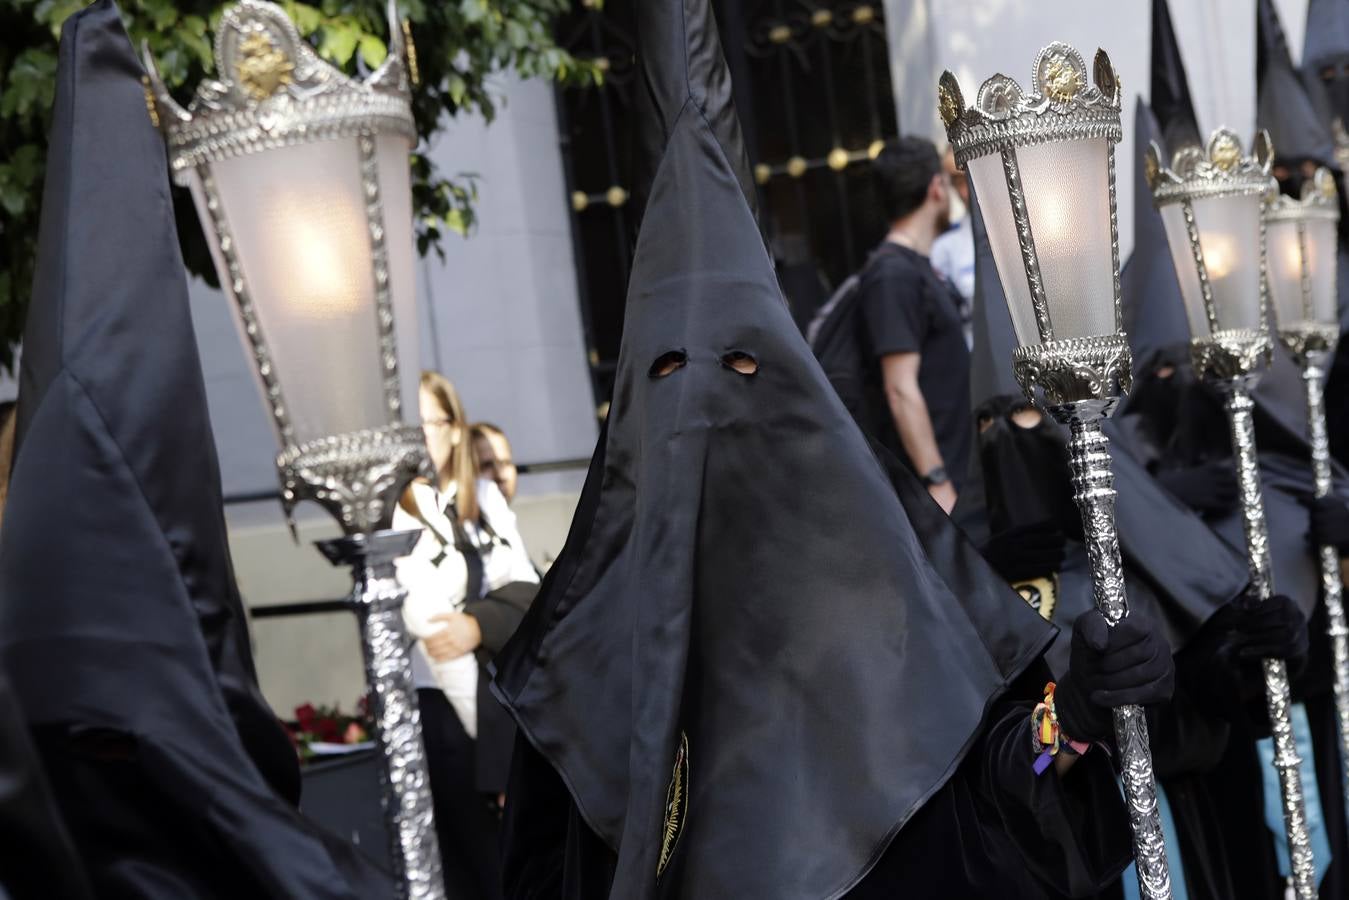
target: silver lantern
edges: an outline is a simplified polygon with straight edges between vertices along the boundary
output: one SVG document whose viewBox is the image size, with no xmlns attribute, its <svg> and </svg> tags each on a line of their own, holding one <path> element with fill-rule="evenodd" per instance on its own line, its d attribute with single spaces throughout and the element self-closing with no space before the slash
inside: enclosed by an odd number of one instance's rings
<svg viewBox="0 0 1349 900">
<path fill-rule="evenodd" d="M 1229 420 L 1242 506 L 1244 532 L 1252 586 L 1261 601 L 1273 595 L 1270 554 L 1253 425 L 1251 389 L 1273 350 L 1267 324 L 1266 247 L 1262 201 L 1271 187 L 1272 148 L 1267 133 L 1260 131 L 1248 156 L 1234 132 L 1222 129 L 1214 132 L 1205 148 L 1188 147 L 1176 152 L 1169 169 L 1162 164 L 1158 147 L 1152 144 L 1145 159 L 1145 170 L 1155 203 L 1163 219 L 1192 336 L 1192 357 L 1196 373 L 1222 391 Z M 1267 703 L 1275 746 L 1274 764 L 1280 780 L 1294 891 L 1299 900 L 1312 900 L 1317 893 L 1296 744 L 1292 731 L 1288 675 L 1283 659 L 1263 660 Z"/>
<path fill-rule="evenodd" d="M 441 898 L 444 894 L 418 711 L 401 608 L 405 594 L 394 576 L 393 560 L 409 551 L 418 533 L 388 531 L 398 497 L 414 475 L 428 465 L 422 431 L 404 410 L 408 399 L 415 417 L 419 371 L 400 364 L 396 337 L 416 338 L 416 301 L 409 154 L 417 139 L 410 103 L 410 47 L 390 2 L 388 58 L 362 82 L 348 77 L 316 56 L 278 5 L 244 0 L 224 11 L 213 42 L 217 79 L 203 82 L 186 110 L 170 97 L 147 50 L 148 98 L 167 140 L 174 179 L 191 190 L 224 292 L 231 303 L 281 449 L 277 461 L 287 519 L 298 501 L 316 500 L 338 520 L 346 536 L 319 545 L 332 562 L 351 566 L 356 576 L 350 604 L 360 623 L 371 706 L 384 759 L 384 802 L 395 863 L 406 898 Z"/>
<path fill-rule="evenodd" d="M 1100 427 L 1130 383 L 1131 355 L 1121 324 L 1114 146 L 1121 138 L 1119 79 L 1106 53 L 1097 50 L 1091 80 L 1081 55 L 1070 46 L 1054 42 L 1036 56 L 1029 93 L 1005 75 L 994 75 L 981 85 L 973 108 L 966 107 L 956 78 L 947 71 L 939 81 L 939 107 L 958 164 L 970 172 L 1018 343 L 1010 364 L 1025 394 L 1070 429 L 1070 463 L 1092 571 L 1095 602 L 1112 627 L 1128 614 L 1121 557 L 1115 525 L 1113 476 L 1107 440 Z M 1113 712 L 1134 839 L 1135 856 L 1142 895 L 1153 900 L 1171 897 L 1170 875 L 1159 817 L 1146 720 L 1140 706 L 1124 706 Z"/>
<path fill-rule="evenodd" d="M 1278 337 L 1303 372 L 1316 497 L 1325 496 L 1333 490 L 1324 403 L 1324 387 L 1330 359 L 1339 337 L 1337 267 L 1339 208 L 1335 182 L 1329 171 L 1320 167 L 1305 184 L 1298 200 L 1271 190 L 1264 205 L 1269 285 Z M 1349 631 L 1343 607 L 1343 590 L 1338 549 L 1327 545 L 1319 548 L 1322 588 L 1332 652 L 1334 693 L 1338 718 L 1345 791 L 1349 792 Z"/>
</svg>

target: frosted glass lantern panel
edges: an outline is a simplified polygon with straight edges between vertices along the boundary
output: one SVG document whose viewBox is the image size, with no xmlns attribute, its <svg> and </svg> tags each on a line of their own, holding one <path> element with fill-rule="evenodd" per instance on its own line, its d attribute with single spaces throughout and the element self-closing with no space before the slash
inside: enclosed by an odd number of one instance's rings
<svg viewBox="0 0 1349 900">
<path fill-rule="evenodd" d="M 249 293 L 299 442 L 388 424 L 390 419 L 383 389 L 383 367 L 379 347 L 370 238 L 356 137 L 281 148 L 221 161 L 211 167 Z"/>
<path fill-rule="evenodd" d="M 1046 143 L 1016 149 L 1020 172 L 1055 339 L 1059 340 L 1116 334 L 1117 330 L 1112 245 L 1107 140 L 1098 139 Z"/>
<path fill-rule="evenodd" d="M 974 192 L 981 212 L 1018 343 L 1023 346 L 1041 343 L 1022 257 L 1000 155 L 995 153 L 969 160 L 967 167 Z"/>
<path fill-rule="evenodd" d="M 417 394 L 422 365 L 418 315 L 416 271 L 414 249 L 414 223 L 411 202 L 410 173 L 410 145 L 405 138 L 395 135 L 381 135 L 376 138 L 377 157 L 391 292 L 393 303 L 402 404 L 402 420 L 409 425 L 420 422 Z"/>
<path fill-rule="evenodd" d="M 1289 220 L 1275 220 L 1267 223 L 1266 232 L 1269 289 L 1277 327 L 1292 327 L 1308 319 L 1308 311 L 1305 307 L 1302 286 L 1303 258 L 1297 222 Z"/>
<path fill-rule="evenodd" d="M 1334 220 L 1314 219 L 1307 222 L 1307 243 L 1310 266 L 1313 305 L 1313 313 L 1316 321 L 1324 325 L 1337 325 L 1339 320 L 1337 273 L 1338 268 L 1337 249 L 1338 223 Z"/>
<path fill-rule="evenodd" d="M 1016 148 L 1020 177 L 1055 341 L 1112 334 L 1117 332 L 1108 173 L 1108 144 L 1104 139 L 1058 142 Z M 969 170 L 977 194 L 1018 340 L 1023 345 L 1041 342 L 1001 157 L 995 153 L 970 161 Z"/>
<path fill-rule="evenodd" d="M 1168 243 L 1181 292 L 1187 320 L 1190 326 L 1191 336 L 1201 338 L 1209 336 L 1211 331 L 1206 311 L 1196 265 L 1184 218 L 1183 208 L 1180 203 L 1165 205 L 1160 210 L 1167 236 Z"/>
<path fill-rule="evenodd" d="M 1261 198 L 1255 194 L 1194 199 L 1192 203 L 1214 304 L 1216 321 L 1220 330 L 1263 328 L 1260 305 L 1260 250 Z"/>
</svg>

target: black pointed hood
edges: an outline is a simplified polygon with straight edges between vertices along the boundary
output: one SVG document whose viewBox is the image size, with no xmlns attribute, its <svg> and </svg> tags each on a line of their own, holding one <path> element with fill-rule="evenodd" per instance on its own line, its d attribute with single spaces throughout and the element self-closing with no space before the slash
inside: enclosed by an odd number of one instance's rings
<svg viewBox="0 0 1349 900">
<path fill-rule="evenodd" d="M 1293 166 L 1307 160 L 1323 165 L 1334 165 L 1334 143 L 1328 124 L 1315 106 L 1299 73 L 1293 65 L 1285 33 L 1272 0 L 1257 0 L 1257 127 L 1269 131 L 1279 162 Z"/>
<path fill-rule="evenodd" d="M 1162 143 L 1159 128 L 1150 108 L 1139 98 L 1136 104 L 1135 139 L 1132 157 L 1134 168 L 1134 248 L 1121 273 L 1121 297 L 1123 326 L 1129 340 L 1135 371 L 1146 365 L 1163 349 L 1189 343 L 1190 331 L 1162 217 L 1155 206 L 1144 170 L 1144 157 L 1150 142 Z"/>
<path fill-rule="evenodd" d="M 1303 56 L 1303 68 L 1309 78 L 1318 80 L 1324 86 L 1329 97 L 1332 117 L 1340 119 L 1349 127 L 1349 5 L 1340 0 L 1309 0 Z"/>
<path fill-rule="evenodd" d="M 1152 0 L 1150 104 L 1156 116 L 1169 154 L 1187 145 L 1200 145 L 1202 141 L 1179 45 L 1172 24 L 1167 0 Z"/>
<path fill-rule="evenodd" d="M 534 746 L 558 770 L 587 825 L 618 855 L 611 896 L 641 900 L 652 896 L 813 898 L 842 895 L 858 881 L 922 802 L 949 777 L 981 723 L 987 705 L 1049 640 L 1048 628 L 993 575 L 909 474 L 901 475 L 902 500 L 791 319 L 753 215 L 727 90 L 708 91 L 726 78 L 707 0 L 644 0 L 636 9 L 641 44 L 660 53 L 644 61 L 659 117 L 644 117 L 645 147 L 660 148 L 635 256 L 613 403 L 568 540 L 520 631 L 498 659 L 495 689 Z M 672 823 L 666 816 L 676 761 L 685 763 L 687 817 Z M 657 887 L 663 853 L 673 849 Z"/>
<path fill-rule="evenodd" d="M 175 228 L 163 141 L 147 114 L 141 69 L 112 0 L 102 0 L 68 18 L 63 28 L 32 301 L 24 337 L 15 455 L 0 545 L 0 655 L 33 727 L 64 732 L 100 729 L 129 737 L 138 749 L 126 777 L 146 779 L 179 803 L 221 864 L 218 871 L 185 872 L 187 879 L 288 896 L 348 896 L 323 845 L 303 832 L 297 813 L 276 792 L 299 795 L 294 750 L 257 688 L 242 605 L 231 571 L 219 473 Z M 54 767 L 59 796 L 77 796 L 58 783 L 77 776 Z"/>
</svg>

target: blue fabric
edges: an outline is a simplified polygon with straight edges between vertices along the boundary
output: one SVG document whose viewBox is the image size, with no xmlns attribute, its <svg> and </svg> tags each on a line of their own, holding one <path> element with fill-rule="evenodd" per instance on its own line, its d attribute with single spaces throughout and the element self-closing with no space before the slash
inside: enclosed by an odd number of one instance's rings
<svg viewBox="0 0 1349 900">
<path fill-rule="evenodd" d="M 1311 735 L 1305 707 L 1297 703 L 1291 710 L 1292 726 L 1299 758 L 1303 792 L 1306 802 L 1306 818 L 1315 864 L 1315 878 L 1318 885 L 1330 866 L 1331 852 L 1326 833 L 1314 763 Z M 1272 738 L 1257 740 L 1257 749 L 1261 759 L 1261 768 L 1264 787 L 1266 824 L 1273 834 L 1280 872 L 1287 878 L 1291 871 L 1282 811 L 1281 792 L 1277 773 L 1273 766 L 1274 750 Z"/>
<path fill-rule="evenodd" d="M 1174 819 L 1165 790 L 1159 782 L 1157 786 L 1157 800 L 1171 877 L 1172 896 L 1173 900 L 1188 900 L 1189 895 L 1186 887 L 1181 859 L 1179 838 Z M 1125 900 L 1142 900 L 1135 866 L 1129 866 L 1122 875 L 1122 884 Z"/>
</svg>

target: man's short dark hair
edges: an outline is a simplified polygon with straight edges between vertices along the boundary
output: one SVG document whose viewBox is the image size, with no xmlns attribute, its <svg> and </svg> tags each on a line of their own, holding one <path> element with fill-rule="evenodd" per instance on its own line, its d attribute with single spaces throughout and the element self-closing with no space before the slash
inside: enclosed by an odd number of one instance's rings
<svg viewBox="0 0 1349 900">
<path fill-rule="evenodd" d="M 905 217 L 921 206 L 925 199 L 932 179 L 942 171 L 940 157 L 934 143 L 921 137 L 911 136 L 901 138 L 883 150 L 873 163 L 872 169 L 879 203 L 889 223 Z"/>
</svg>

